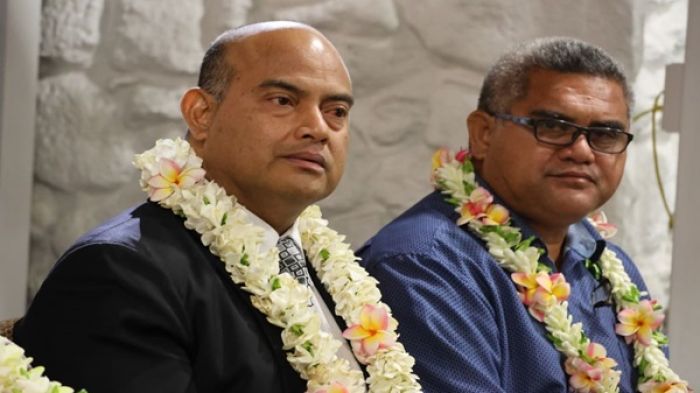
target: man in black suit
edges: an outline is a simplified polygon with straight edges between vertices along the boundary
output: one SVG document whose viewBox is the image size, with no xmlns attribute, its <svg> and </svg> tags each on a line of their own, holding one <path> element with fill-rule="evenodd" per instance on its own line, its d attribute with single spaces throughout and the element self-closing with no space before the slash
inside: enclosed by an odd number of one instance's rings
<svg viewBox="0 0 700 393">
<path fill-rule="evenodd" d="M 70 386 L 83 387 L 92 393 L 185 392 L 189 393 L 304 392 L 304 382 L 290 366 L 281 347 L 280 329 L 270 324 L 260 312 L 252 307 L 249 294 L 233 283 L 221 260 L 202 244 L 199 234 L 184 227 L 183 218 L 151 201 L 124 212 L 83 237 L 61 257 L 34 300 L 24 319 L 16 325 L 15 339 L 37 363 L 46 367 L 48 376 Z M 298 216 L 307 206 L 327 196 L 335 188 L 343 172 L 348 136 L 348 113 L 352 105 L 351 84 L 347 70 L 334 46 L 319 32 L 305 25 L 288 22 L 265 22 L 231 30 L 218 37 L 204 56 L 198 87 L 185 92 L 180 105 L 189 130 L 187 139 L 203 163 L 208 179 L 215 181 L 246 208 L 252 222 L 264 231 L 263 247 L 274 248 L 280 236 L 289 236 L 299 244 Z M 340 339 L 341 328 L 329 310 L 324 289 L 315 281 L 313 303 L 322 316 L 322 328 Z M 353 369 L 360 369 L 345 341 L 338 353 L 349 360 Z"/>
</svg>

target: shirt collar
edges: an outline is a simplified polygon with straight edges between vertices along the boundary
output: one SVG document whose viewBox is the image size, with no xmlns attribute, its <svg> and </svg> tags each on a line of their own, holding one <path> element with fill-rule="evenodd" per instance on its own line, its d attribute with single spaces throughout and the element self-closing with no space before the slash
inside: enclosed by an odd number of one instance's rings
<svg viewBox="0 0 700 393">
<path fill-rule="evenodd" d="M 278 241 L 281 237 L 288 236 L 292 238 L 301 250 L 301 238 L 298 225 L 298 219 L 294 221 L 293 225 L 284 233 L 280 236 L 277 232 L 271 225 L 250 211 L 242 205 L 239 205 L 245 213 L 246 213 L 252 224 L 264 230 L 264 233 L 259 252 L 263 253 L 276 246 Z"/>
</svg>

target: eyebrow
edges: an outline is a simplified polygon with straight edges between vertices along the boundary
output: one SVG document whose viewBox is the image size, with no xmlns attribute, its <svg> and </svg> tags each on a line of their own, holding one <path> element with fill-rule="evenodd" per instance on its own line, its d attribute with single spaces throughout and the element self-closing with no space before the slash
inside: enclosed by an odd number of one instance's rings
<svg viewBox="0 0 700 393">
<path fill-rule="evenodd" d="M 538 109 L 530 112 L 530 115 L 536 117 L 557 119 L 566 121 L 574 124 L 578 124 L 571 117 L 561 113 L 554 111 L 548 110 Z M 594 121 L 585 127 L 603 127 L 615 129 L 623 131 L 626 129 L 626 126 L 621 122 L 613 120 L 609 120 L 605 121 Z"/>
<path fill-rule="evenodd" d="M 306 95 L 307 93 L 301 88 L 291 83 L 282 80 L 274 79 L 270 79 L 262 82 L 257 87 L 264 88 L 279 88 L 290 92 L 296 95 Z M 342 101 L 348 104 L 348 106 L 352 107 L 354 103 L 354 99 L 352 95 L 343 93 L 338 93 L 327 95 L 322 97 L 322 101 Z"/>
</svg>

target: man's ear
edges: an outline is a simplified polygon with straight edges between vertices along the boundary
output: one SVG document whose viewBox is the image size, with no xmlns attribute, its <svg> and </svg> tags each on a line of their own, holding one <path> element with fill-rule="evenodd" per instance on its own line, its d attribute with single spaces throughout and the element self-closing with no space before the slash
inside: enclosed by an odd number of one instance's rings
<svg viewBox="0 0 700 393">
<path fill-rule="evenodd" d="M 466 120 L 468 130 L 470 155 L 477 160 L 483 160 L 489 148 L 491 142 L 491 138 L 494 131 L 495 123 L 495 119 L 487 113 L 481 110 L 477 110 L 470 113 Z"/>
<path fill-rule="evenodd" d="M 180 107 L 182 115 L 189 128 L 189 137 L 196 141 L 202 142 L 207 138 L 208 132 L 211 126 L 212 119 L 218 106 L 214 97 L 200 88 L 196 87 L 186 91 L 181 100 Z"/>
</svg>

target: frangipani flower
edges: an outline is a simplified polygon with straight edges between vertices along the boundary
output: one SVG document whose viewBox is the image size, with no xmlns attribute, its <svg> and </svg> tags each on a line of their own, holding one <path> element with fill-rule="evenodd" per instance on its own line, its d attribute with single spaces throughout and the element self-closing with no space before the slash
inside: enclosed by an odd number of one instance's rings
<svg viewBox="0 0 700 393">
<path fill-rule="evenodd" d="M 599 392 L 604 376 L 605 369 L 592 365 L 580 358 L 569 358 L 565 363 L 565 371 L 570 375 L 569 382 L 570 385 L 576 392 L 587 393 Z"/>
<path fill-rule="evenodd" d="M 493 198 L 489 191 L 482 187 L 478 187 L 471 192 L 468 199 L 460 208 L 461 217 L 458 221 L 458 225 L 462 225 L 471 221 L 485 216 L 486 209 L 492 204 Z"/>
<path fill-rule="evenodd" d="M 330 387 L 325 387 L 315 391 L 315 393 L 349 393 L 349 390 L 342 384 L 338 382 L 336 382 L 329 386 Z"/>
<path fill-rule="evenodd" d="M 639 385 L 638 388 L 641 393 L 687 393 L 691 391 L 685 381 L 671 381 L 659 382 L 654 380 L 651 380 Z"/>
<path fill-rule="evenodd" d="M 642 300 L 638 304 L 625 308 L 618 313 L 618 319 L 620 323 L 616 325 L 616 333 L 625 337 L 627 343 L 631 343 L 635 339 L 645 346 L 651 345 L 652 335 L 653 331 L 657 329 L 664 320 L 664 316 L 661 312 L 654 309 L 656 301 Z"/>
<path fill-rule="evenodd" d="M 511 277 L 514 282 L 522 288 L 519 291 L 519 295 L 524 304 L 527 306 L 532 316 L 540 322 L 544 321 L 544 311 L 553 304 L 567 300 L 570 292 L 570 287 L 562 274 L 558 273 L 550 274 L 542 272 L 528 274 L 520 272 L 512 273 Z"/>
<path fill-rule="evenodd" d="M 394 344 L 396 337 L 391 319 L 385 308 L 368 304 L 362 308 L 360 315 L 360 323 L 351 326 L 343 332 L 343 337 L 350 340 L 353 348 L 358 357 L 365 358 L 372 356 L 380 349 L 389 347 Z"/>
<path fill-rule="evenodd" d="M 612 238 L 617 232 L 617 226 L 611 223 L 609 223 L 605 214 L 603 211 L 597 211 L 588 216 L 589 221 L 596 229 L 604 239 Z"/>
<path fill-rule="evenodd" d="M 587 345 L 585 353 L 580 357 L 567 358 L 565 365 L 565 370 L 570 376 L 569 383 L 576 392 L 599 392 L 604 390 L 606 378 L 613 377 L 612 373 L 617 373 L 613 368 L 617 365 L 616 361 L 608 357 L 605 349 L 602 345 L 592 342 Z"/>
<path fill-rule="evenodd" d="M 203 178 L 205 173 L 202 168 L 185 166 L 181 167 L 176 161 L 166 158 L 161 158 L 159 162 L 159 173 L 148 180 L 148 194 L 151 200 L 155 202 L 161 201 L 173 194 L 176 188 L 185 188 L 190 187 Z"/>
<path fill-rule="evenodd" d="M 508 222 L 509 218 L 509 213 L 507 209 L 503 206 L 498 204 L 492 204 L 485 210 L 485 216 L 481 220 L 483 224 L 488 225 L 502 225 Z"/>
<path fill-rule="evenodd" d="M 468 200 L 458 209 L 461 215 L 457 222 L 460 226 L 474 220 L 478 220 L 485 225 L 502 225 L 508 222 L 509 218 L 508 210 L 504 207 L 498 204 L 493 204 L 493 196 L 489 191 L 482 187 L 476 187 L 470 194 Z"/>
<path fill-rule="evenodd" d="M 435 172 L 435 170 L 443 166 L 450 161 L 450 155 L 448 150 L 444 148 L 439 148 L 441 149 L 436 150 L 432 157 L 432 171 Z"/>
<path fill-rule="evenodd" d="M 586 359 L 588 359 L 590 363 L 600 367 L 612 369 L 618 364 L 614 359 L 607 357 L 607 353 L 605 347 L 597 343 L 591 342 L 586 347 L 585 355 Z"/>
<path fill-rule="evenodd" d="M 441 148 L 436 150 L 432 157 L 432 168 L 430 181 L 433 186 L 437 186 L 436 179 L 436 173 L 438 169 L 442 168 L 451 161 L 449 149 Z"/>
</svg>

